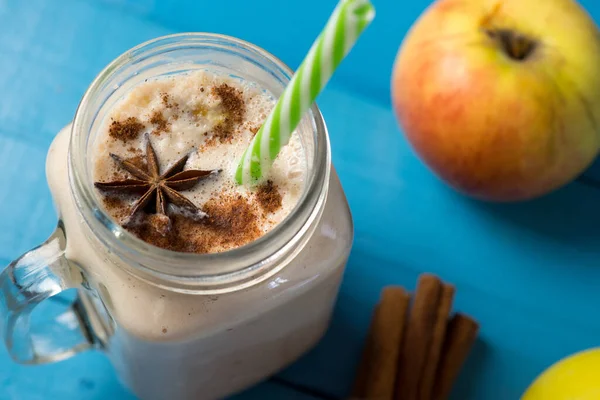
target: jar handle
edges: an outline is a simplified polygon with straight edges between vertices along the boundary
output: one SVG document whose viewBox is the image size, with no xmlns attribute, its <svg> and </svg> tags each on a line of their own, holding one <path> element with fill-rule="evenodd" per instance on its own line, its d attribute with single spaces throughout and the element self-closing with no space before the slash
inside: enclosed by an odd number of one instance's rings
<svg viewBox="0 0 600 400">
<path fill-rule="evenodd" d="M 9 353 L 16 362 L 24 364 L 39 364 L 57 361 L 64 359 L 93 346 L 94 338 L 78 296 L 67 310 L 53 319 L 42 324 L 36 323 L 34 331 L 29 317 L 34 308 L 45 300 L 67 289 L 75 287 L 77 282 L 82 280 L 81 272 L 72 268 L 65 256 L 66 237 L 60 220 L 57 228 L 43 244 L 26 253 L 6 267 L 0 274 L 0 321 L 1 333 Z"/>
</svg>

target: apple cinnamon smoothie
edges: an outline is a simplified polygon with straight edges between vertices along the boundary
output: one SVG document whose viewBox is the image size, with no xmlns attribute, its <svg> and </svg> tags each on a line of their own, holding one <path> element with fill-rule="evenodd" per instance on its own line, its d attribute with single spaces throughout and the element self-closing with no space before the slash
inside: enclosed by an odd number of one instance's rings
<svg viewBox="0 0 600 400">
<path fill-rule="evenodd" d="M 352 244 L 353 228 L 348 205 L 331 161 L 327 130 L 316 105 L 302 119 L 264 181 L 253 187 L 236 185 L 233 174 L 242 155 L 291 77 L 292 71 L 263 50 L 234 38 L 208 34 L 172 35 L 145 43 L 115 59 L 94 81 L 83 98 L 74 119 L 55 138 L 48 153 L 45 173 L 59 216 L 58 228 L 52 240 L 40 247 L 39 258 L 58 252 L 47 261 L 37 261 L 35 265 L 49 265 L 60 280 L 44 287 L 77 288 L 79 296 L 70 328 L 81 340 L 70 347 L 62 345 L 49 359 L 63 358 L 90 347 L 100 348 L 110 359 L 120 380 L 140 399 L 220 399 L 240 391 L 278 372 L 312 348 L 326 332 Z"/>
</svg>

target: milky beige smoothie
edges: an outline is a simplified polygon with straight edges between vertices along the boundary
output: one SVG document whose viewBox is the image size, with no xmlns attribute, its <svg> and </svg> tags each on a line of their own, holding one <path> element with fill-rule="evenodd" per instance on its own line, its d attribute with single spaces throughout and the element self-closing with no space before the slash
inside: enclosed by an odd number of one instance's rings
<svg viewBox="0 0 600 400">
<path fill-rule="evenodd" d="M 314 346 L 326 331 L 352 241 L 352 224 L 346 201 L 334 169 L 328 170 L 315 211 L 305 223 L 293 247 L 280 249 L 264 263 L 275 263 L 269 273 L 213 291 L 173 289 L 167 281 L 149 281 L 111 248 L 115 244 L 103 243 L 83 217 L 70 187 L 68 154 L 71 137 L 76 131 L 69 125 L 57 135 L 47 157 L 48 182 L 67 233 L 66 258 L 83 273 L 80 292 L 95 339 L 111 359 L 121 380 L 141 399 L 219 399 L 247 388 L 284 368 Z M 274 96 L 253 82 L 234 79 L 216 71 L 200 70 L 142 81 L 121 95 L 98 124 L 89 148 L 90 169 L 98 205 L 118 224 L 143 241 L 159 249 L 191 254 L 222 254 L 254 242 L 281 224 L 299 203 L 308 179 L 306 146 L 300 139 L 310 125 L 302 125 L 279 155 L 267 181 L 253 188 L 236 185 L 233 181 L 235 167 L 250 140 L 274 104 Z M 146 185 L 154 163 L 159 175 L 174 169 L 185 178 L 198 181 L 173 183 L 178 195 L 154 193 L 148 202 L 140 202 L 148 187 L 113 190 L 124 182 Z M 189 266 L 200 271 L 210 266 L 210 258 Z"/>
<path fill-rule="evenodd" d="M 236 184 L 233 179 L 235 169 L 245 150 L 275 103 L 275 99 L 265 91 L 244 81 L 200 70 L 190 73 L 148 80 L 139 85 L 114 106 L 96 138 L 92 152 L 94 160 L 94 179 L 109 213 L 122 225 L 148 243 L 171 250 L 201 253 L 221 252 L 243 245 L 263 235 L 287 216 L 297 203 L 303 189 L 306 175 L 305 156 L 298 136 L 294 135 L 275 161 L 271 174 L 263 184 L 252 188 Z M 175 180 L 164 180 L 169 187 L 159 193 L 151 193 L 144 199 L 147 189 L 136 190 L 147 179 L 142 173 L 148 173 L 148 152 L 155 153 L 158 175 L 169 173 L 169 168 L 180 165 L 171 175 Z M 148 203 L 136 208 L 141 198 Z M 181 190 L 177 190 L 187 178 Z"/>
</svg>

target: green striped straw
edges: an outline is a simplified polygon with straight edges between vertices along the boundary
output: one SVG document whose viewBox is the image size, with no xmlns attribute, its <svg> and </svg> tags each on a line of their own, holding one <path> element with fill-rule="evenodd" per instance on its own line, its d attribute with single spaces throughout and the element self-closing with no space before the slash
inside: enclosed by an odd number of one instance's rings
<svg viewBox="0 0 600 400">
<path fill-rule="evenodd" d="M 313 44 L 309 52 L 285 89 L 274 108 L 247 148 L 237 168 L 235 179 L 238 184 L 255 184 L 268 174 L 273 162 L 282 148 L 289 142 L 290 136 L 299 123 L 302 116 L 312 105 L 344 57 L 348 54 L 360 35 L 373 19 L 375 15 L 374 6 L 367 0 L 341 0 L 333 12 L 324 29 Z"/>
</svg>

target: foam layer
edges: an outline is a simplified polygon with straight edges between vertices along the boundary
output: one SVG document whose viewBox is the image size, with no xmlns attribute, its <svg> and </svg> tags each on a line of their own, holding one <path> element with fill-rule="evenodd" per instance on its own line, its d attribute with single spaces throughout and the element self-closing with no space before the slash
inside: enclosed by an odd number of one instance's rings
<svg viewBox="0 0 600 400">
<path fill-rule="evenodd" d="M 257 189 L 236 185 L 233 179 L 237 165 L 249 143 L 275 103 L 274 97 L 269 93 L 246 82 L 202 70 L 149 80 L 137 86 L 112 108 L 93 144 L 94 181 L 103 182 L 133 178 L 117 166 L 110 153 L 143 164 L 147 135 L 157 154 L 162 172 L 184 155 L 190 154 L 184 169 L 223 170 L 216 176 L 202 181 L 193 188 L 181 193 L 202 210 L 212 210 L 220 221 L 232 225 L 227 232 L 221 232 L 224 239 L 236 234 L 242 223 L 253 223 L 254 231 L 234 240 L 212 240 L 209 247 L 206 243 L 193 247 L 174 247 L 146 229 L 133 230 L 143 239 L 162 247 L 185 251 L 208 252 L 224 251 L 256 239 L 270 230 L 284 219 L 296 205 L 304 187 L 306 176 L 306 161 L 300 139 L 294 133 L 288 145 L 281 151 L 272 168 L 269 179 L 272 183 L 266 196 Z M 120 223 L 125 221 L 132 203 L 139 197 L 128 196 L 117 199 L 107 197 L 106 210 Z M 177 224 L 183 240 L 200 240 L 200 235 L 220 235 L 219 229 L 199 230 L 175 214 L 171 219 Z M 233 215 L 240 209 L 245 212 L 245 216 Z M 227 209 L 221 207 L 230 204 Z"/>
</svg>

